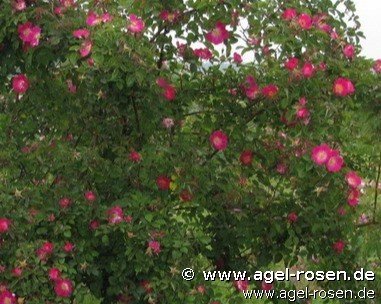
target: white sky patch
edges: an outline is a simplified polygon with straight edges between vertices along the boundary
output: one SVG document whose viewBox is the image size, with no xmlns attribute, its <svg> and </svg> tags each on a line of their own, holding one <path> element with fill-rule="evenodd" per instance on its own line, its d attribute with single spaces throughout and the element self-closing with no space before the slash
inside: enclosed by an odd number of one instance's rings
<svg viewBox="0 0 381 304">
<path fill-rule="evenodd" d="M 381 0 L 354 0 L 356 5 L 357 13 L 359 16 L 362 27 L 361 28 L 365 35 L 367 39 L 360 41 L 363 48 L 362 55 L 369 58 L 377 59 L 381 59 Z"/>
</svg>

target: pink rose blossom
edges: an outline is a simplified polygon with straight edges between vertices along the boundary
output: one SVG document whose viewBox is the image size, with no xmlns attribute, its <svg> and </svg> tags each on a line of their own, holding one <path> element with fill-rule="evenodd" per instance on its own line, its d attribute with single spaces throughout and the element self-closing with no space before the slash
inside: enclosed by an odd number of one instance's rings
<svg viewBox="0 0 381 304">
<path fill-rule="evenodd" d="M 273 289 L 273 284 L 271 283 L 267 283 L 266 281 L 262 281 L 261 285 L 261 289 L 264 291 L 269 291 Z"/>
<path fill-rule="evenodd" d="M 61 278 L 61 273 L 59 269 L 57 268 L 51 268 L 48 273 L 49 277 L 50 280 L 55 281 Z"/>
<path fill-rule="evenodd" d="M 144 21 L 140 18 L 133 14 L 130 14 L 129 17 L 129 24 L 127 27 L 127 29 L 133 33 L 139 33 L 143 31 L 145 27 L 145 25 Z"/>
<path fill-rule="evenodd" d="M 277 96 L 278 92 L 279 92 L 279 88 L 275 85 L 274 84 L 270 84 L 262 88 L 262 94 L 266 97 L 270 99 L 271 99 Z"/>
<path fill-rule="evenodd" d="M 171 118 L 164 118 L 162 122 L 162 124 L 165 128 L 169 129 L 173 127 L 174 125 L 174 120 Z"/>
<path fill-rule="evenodd" d="M 288 214 L 287 219 L 290 223 L 293 223 L 297 221 L 298 219 L 298 215 L 294 212 L 292 212 Z"/>
<path fill-rule="evenodd" d="M 357 188 L 361 185 L 362 181 L 361 177 L 357 175 L 357 173 L 353 171 L 351 171 L 346 174 L 345 178 L 348 184 L 351 188 Z"/>
<path fill-rule="evenodd" d="M 171 179 L 168 177 L 164 175 L 161 175 L 157 177 L 156 182 L 158 189 L 161 190 L 165 191 L 170 189 Z"/>
<path fill-rule="evenodd" d="M 0 290 L 0 304 L 15 304 L 17 303 L 17 299 L 15 294 L 12 293 L 6 289 L 4 290 Z"/>
<path fill-rule="evenodd" d="M 246 278 L 246 280 L 238 280 L 234 281 L 234 284 L 233 282 L 235 289 L 236 287 L 236 290 L 240 292 L 248 290 L 249 286 L 249 282 Z"/>
<path fill-rule="evenodd" d="M 75 247 L 73 243 L 69 242 L 66 242 L 63 247 L 63 250 L 67 253 L 69 253 L 73 251 L 74 247 Z"/>
<path fill-rule="evenodd" d="M 213 56 L 212 52 L 207 48 L 200 48 L 193 50 L 193 54 L 199 58 L 203 59 L 204 60 L 210 60 Z"/>
<path fill-rule="evenodd" d="M 302 29 L 308 30 L 311 29 L 313 24 L 311 16 L 305 13 L 303 13 L 299 15 L 298 19 L 298 23 Z"/>
<path fill-rule="evenodd" d="M 73 32 L 73 36 L 78 39 L 87 39 L 89 37 L 90 33 L 90 31 L 86 29 L 81 28 L 81 29 L 74 30 Z"/>
<path fill-rule="evenodd" d="M 17 277 L 21 277 L 23 272 L 23 270 L 21 268 L 17 267 L 15 268 L 13 268 L 11 272 L 12 276 Z"/>
<path fill-rule="evenodd" d="M 315 164 L 319 165 L 323 165 L 326 164 L 329 159 L 331 153 L 331 149 L 327 144 L 323 144 L 313 148 L 311 157 Z"/>
<path fill-rule="evenodd" d="M 95 230 L 98 229 L 100 225 L 99 221 L 95 220 L 92 220 L 89 225 L 89 227 L 91 230 Z"/>
<path fill-rule="evenodd" d="M 297 118 L 303 120 L 308 119 L 310 116 L 310 110 L 309 112 L 308 108 L 304 107 L 301 107 L 297 109 L 296 114 Z"/>
<path fill-rule="evenodd" d="M 286 164 L 282 162 L 278 163 L 276 167 L 276 171 L 280 174 L 283 175 L 287 173 L 288 168 Z"/>
<path fill-rule="evenodd" d="M 89 202 L 94 202 L 97 198 L 94 192 L 92 191 L 87 191 L 84 193 L 85 199 Z"/>
<path fill-rule="evenodd" d="M 331 150 L 328 161 L 325 164 L 328 171 L 332 173 L 339 172 L 343 166 L 344 165 L 344 161 L 342 157 L 339 152 L 340 151 L 335 150 Z"/>
<path fill-rule="evenodd" d="M 17 11 L 22 11 L 26 9 L 27 5 L 26 6 L 26 1 L 24 0 L 13 0 L 12 5 L 13 9 Z"/>
<path fill-rule="evenodd" d="M 108 220 L 109 224 L 116 224 L 120 223 L 124 221 L 124 214 L 123 209 L 119 206 L 115 206 L 107 210 Z"/>
<path fill-rule="evenodd" d="M 228 145 L 228 137 L 223 131 L 219 130 L 215 131 L 210 135 L 210 142 L 214 149 L 215 149 L 218 151 L 222 151 L 226 149 Z"/>
<path fill-rule="evenodd" d="M 243 61 L 242 56 L 236 52 L 234 52 L 233 57 L 233 61 L 237 64 L 241 64 Z"/>
<path fill-rule="evenodd" d="M 168 10 L 164 10 L 159 14 L 159 18 L 164 21 L 172 23 L 177 21 L 181 15 L 179 11 L 169 12 Z"/>
<path fill-rule="evenodd" d="M 355 55 L 355 49 L 354 45 L 350 44 L 348 44 L 343 48 L 343 52 L 344 56 L 350 59 L 352 59 Z"/>
<path fill-rule="evenodd" d="M 282 17 L 283 19 L 289 21 L 295 18 L 296 18 L 297 14 L 297 13 L 296 9 L 290 8 L 287 9 L 283 12 Z"/>
<path fill-rule="evenodd" d="M 364 213 L 362 213 L 358 219 L 359 224 L 364 224 L 362 225 L 369 223 L 369 217 Z"/>
<path fill-rule="evenodd" d="M 148 248 L 154 252 L 155 254 L 159 254 L 161 251 L 161 246 L 159 242 L 154 240 L 152 240 L 148 242 Z"/>
<path fill-rule="evenodd" d="M 5 218 L 0 218 L 0 235 L 1 233 L 5 233 L 10 229 L 11 221 L 9 219 Z"/>
<path fill-rule="evenodd" d="M 80 49 L 79 50 L 81 57 L 86 57 L 91 53 L 92 47 L 92 42 L 89 40 L 85 40 L 81 45 Z"/>
<path fill-rule="evenodd" d="M 28 21 L 27 23 L 21 24 L 18 26 L 18 30 L 19 38 L 23 41 L 25 46 L 28 47 L 35 47 L 39 45 L 39 41 L 41 33 L 41 28 L 35 25 Z"/>
<path fill-rule="evenodd" d="M 140 153 L 134 150 L 130 152 L 129 157 L 130 161 L 135 162 L 133 163 L 138 163 L 140 162 L 142 158 Z"/>
<path fill-rule="evenodd" d="M 349 206 L 354 207 L 358 205 L 359 203 L 360 195 L 360 191 L 357 189 L 351 189 L 348 194 L 347 201 L 347 202 Z"/>
<path fill-rule="evenodd" d="M 309 62 L 306 62 L 303 66 L 301 72 L 302 70 L 302 75 L 306 78 L 311 78 L 313 75 L 315 71 L 315 68 L 313 64 Z"/>
<path fill-rule="evenodd" d="M 205 33 L 205 38 L 210 42 L 213 44 L 217 45 L 222 43 L 227 39 L 229 38 L 229 32 L 225 29 L 226 25 L 223 23 L 219 21 L 218 21 L 215 26 L 215 28 L 206 34 Z"/>
<path fill-rule="evenodd" d="M 336 96 L 345 97 L 345 96 L 353 94 L 355 92 L 355 88 L 353 84 L 348 78 L 340 77 L 336 79 L 333 86 L 333 91 Z"/>
<path fill-rule="evenodd" d="M 376 60 L 373 66 L 373 70 L 377 73 L 379 73 L 377 74 L 381 73 L 381 59 L 377 59 L 379 60 Z"/>
<path fill-rule="evenodd" d="M 250 150 L 245 150 L 241 153 L 240 157 L 240 161 L 242 165 L 247 166 L 251 165 L 253 160 L 253 152 Z"/>
<path fill-rule="evenodd" d="M 97 25 L 101 23 L 102 20 L 101 19 L 95 12 L 91 11 L 90 10 L 87 16 L 86 23 L 87 25 L 92 27 Z"/>
<path fill-rule="evenodd" d="M 56 280 L 55 283 L 54 290 L 57 296 L 63 298 L 67 298 L 71 296 L 73 291 L 73 285 L 71 281 L 67 279 L 61 279 L 63 278 Z"/>
<path fill-rule="evenodd" d="M 163 78 L 159 78 L 156 80 L 156 84 L 163 89 L 164 89 L 163 95 L 166 100 L 171 101 L 175 99 L 176 95 L 176 90 L 174 86 L 170 84 Z"/>
<path fill-rule="evenodd" d="M 60 199 L 59 202 L 60 207 L 65 209 L 66 208 L 70 207 L 71 203 L 72 203 L 70 199 L 66 197 L 64 197 Z"/>
<path fill-rule="evenodd" d="M 339 240 L 335 242 L 332 246 L 333 249 L 336 253 L 341 254 L 343 251 L 346 245 L 344 241 L 340 240 Z"/>
<path fill-rule="evenodd" d="M 290 71 L 293 71 L 298 67 L 299 63 L 299 59 L 294 57 L 290 57 L 292 58 L 288 58 L 284 64 L 285 68 Z"/>
<path fill-rule="evenodd" d="M 250 75 L 246 77 L 246 81 L 248 85 L 245 88 L 245 93 L 248 99 L 249 98 L 251 100 L 255 99 L 257 96 L 259 91 L 259 87 L 256 82 L 253 76 Z"/>
<path fill-rule="evenodd" d="M 110 13 L 107 12 L 103 13 L 100 17 L 102 22 L 105 23 L 111 22 L 113 20 L 113 16 Z"/>
<path fill-rule="evenodd" d="M 18 74 L 12 78 L 12 88 L 16 93 L 21 94 L 25 93 L 29 88 L 30 84 L 28 79 L 25 74 Z"/>
</svg>

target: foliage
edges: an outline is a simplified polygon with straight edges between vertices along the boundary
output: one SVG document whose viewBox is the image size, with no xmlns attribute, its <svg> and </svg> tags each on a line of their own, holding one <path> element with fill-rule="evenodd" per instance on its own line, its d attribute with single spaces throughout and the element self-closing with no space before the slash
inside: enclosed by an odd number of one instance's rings
<svg viewBox="0 0 381 304">
<path fill-rule="evenodd" d="M 0 281 L 24 303 L 206 303 L 243 303 L 244 299 L 231 283 L 204 283 L 200 273 L 206 269 L 266 270 L 281 262 L 288 267 L 296 266 L 302 258 L 312 270 L 357 270 L 366 260 L 359 256 L 357 200 L 348 207 L 348 191 L 355 193 L 344 176 L 354 170 L 367 181 L 375 179 L 380 158 L 380 75 L 372 70 L 373 62 L 359 56 L 361 32 L 352 1 L 311 0 L 307 1 L 248 1 L 96 0 L 81 1 L 3 0 L 0 5 L 0 148 L 0 229 Z M 329 146 L 327 158 L 319 167 L 310 152 L 324 143 Z M 323 282 L 321 287 L 362 288 L 364 282 Z M 189 266 L 198 274 L 193 282 L 182 281 L 180 271 Z M 48 277 L 52 268 L 60 270 L 60 278 Z M 371 227 L 378 227 L 375 213 L 370 213 Z M 61 277 L 72 282 L 74 291 L 63 285 Z M 250 288 L 259 288 L 262 282 L 252 283 Z M 281 288 L 283 283 L 275 283 L 274 288 Z M 249 59 L 241 63 L 240 56 Z"/>
</svg>

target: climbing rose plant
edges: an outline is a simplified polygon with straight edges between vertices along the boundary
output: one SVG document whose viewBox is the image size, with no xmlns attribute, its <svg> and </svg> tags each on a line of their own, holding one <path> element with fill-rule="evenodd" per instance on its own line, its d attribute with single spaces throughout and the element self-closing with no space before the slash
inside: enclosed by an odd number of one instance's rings
<svg viewBox="0 0 381 304">
<path fill-rule="evenodd" d="M 302 261 L 312 270 L 354 270 L 358 268 L 356 234 L 364 180 L 369 173 L 360 154 L 350 147 L 361 140 L 352 136 L 344 122 L 366 109 L 371 113 L 379 109 L 381 60 L 373 62 L 360 57 L 359 39 L 362 35 L 352 1 L 309 0 L 269 1 L 87 0 L 3 0 L 0 5 L 0 164 L 0 303 L 244 303 L 241 291 L 250 288 L 275 289 L 292 287 L 292 282 L 204 282 L 200 272 L 209 269 L 238 270 L 267 270 L 279 264 L 298 267 Z M 352 282 L 321 282 L 321 287 L 357 288 L 359 283 Z M 190 282 L 181 279 L 181 269 L 194 268 L 197 276 Z M 372 148 L 380 150 L 380 143 L 373 142 Z"/>
</svg>

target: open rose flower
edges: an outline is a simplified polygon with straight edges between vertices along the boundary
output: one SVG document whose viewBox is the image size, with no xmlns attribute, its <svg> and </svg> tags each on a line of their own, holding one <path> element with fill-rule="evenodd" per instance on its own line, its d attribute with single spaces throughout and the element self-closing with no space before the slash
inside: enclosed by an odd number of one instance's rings
<svg viewBox="0 0 381 304">
<path fill-rule="evenodd" d="M 156 182 L 158 189 L 161 190 L 165 191 L 170 189 L 171 179 L 168 177 L 164 175 L 159 175 L 161 176 L 157 177 Z"/>
<path fill-rule="evenodd" d="M 0 234 L 2 233 L 6 233 L 10 229 L 11 221 L 9 219 L 5 218 L 0 218 Z"/>
<path fill-rule="evenodd" d="M 212 52 L 207 48 L 199 48 L 194 50 L 193 51 L 194 55 L 201 59 L 206 60 L 210 60 L 213 56 Z"/>
<path fill-rule="evenodd" d="M 290 57 L 292 58 L 288 58 L 285 62 L 284 65 L 287 70 L 292 71 L 293 71 L 298 67 L 299 63 L 299 59 L 294 57 Z"/>
<path fill-rule="evenodd" d="M 78 29 L 73 31 L 73 36 L 78 39 L 87 39 L 89 37 L 90 33 L 90 31 L 86 29 Z"/>
<path fill-rule="evenodd" d="M 283 12 L 282 17 L 283 19 L 287 21 L 291 21 L 293 19 L 297 17 L 297 13 L 296 9 L 292 8 L 288 8 Z"/>
<path fill-rule="evenodd" d="M 279 92 L 279 88 L 275 85 L 273 83 L 262 88 L 262 95 L 263 95 L 268 98 L 271 99 L 277 96 L 278 92 Z"/>
<path fill-rule="evenodd" d="M 73 291 L 73 285 L 71 281 L 67 279 L 61 279 L 63 278 L 56 280 L 55 283 L 54 290 L 57 296 L 63 298 L 68 298 L 72 295 Z"/>
<path fill-rule="evenodd" d="M 333 86 L 333 91 L 336 96 L 344 97 L 352 94 L 355 92 L 355 88 L 352 82 L 348 78 L 340 77 L 336 79 Z"/>
<path fill-rule="evenodd" d="M 167 10 L 163 10 L 159 15 L 159 18 L 164 21 L 172 23 L 177 21 L 181 15 L 179 11 L 175 10 L 177 11 L 171 12 Z"/>
<path fill-rule="evenodd" d="M 333 249 L 336 253 L 341 254 L 343 252 L 346 245 L 345 241 L 339 240 L 335 242 L 332 246 Z"/>
<path fill-rule="evenodd" d="M 120 223 L 124 221 L 124 214 L 123 209 L 119 206 L 115 206 L 107 210 L 108 220 L 109 224 L 116 224 Z"/>
<path fill-rule="evenodd" d="M 373 66 L 373 70 L 377 73 L 380 74 L 381 72 L 381 59 L 377 59 L 379 60 L 376 60 Z"/>
<path fill-rule="evenodd" d="M 135 15 L 136 14 L 130 14 L 129 17 L 129 24 L 127 27 L 127 29 L 133 33 L 139 33 L 143 31 L 145 27 L 145 24 L 143 20 Z"/>
<path fill-rule="evenodd" d="M 350 44 L 347 44 L 343 49 L 343 53 L 346 58 L 351 59 L 355 56 L 355 49 L 354 45 Z"/>
<path fill-rule="evenodd" d="M 303 13 L 299 15 L 298 19 L 298 23 L 301 28 L 307 30 L 311 29 L 313 24 L 313 21 L 311 16 L 305 13 Z"/>
<path fill-rule="evenodd" d="M 250 75 L 246 77 L 246 82 L 247 84 L 245 88 L 244 87 L 245 93 L 245 95 L 251 100 L 255 99 L 257 96 L 259 92 L 259 87 L 256 82 L 253 76 Z"/>
<path fill-rule="evenodd" d="M 176 95 L 176 90 L 174 86 L 170 84 L 163 78 L 159 78 L 156 80 L 156 84 L 164 90 L 163 93 L 164 98 L 169 101 L 171 101 L 175 99 Z"/>
<path fill-rule="evenodd" d="M 343 166 L 344 165 L 344 161 L 338 150 L 331 150 L 328 160 L 325 165 L 326 165 L 327 170 L 332 173 L 339 172 Z"/>
<path fill-rule="evenodd" d="M 15 76 L 12 78 L 12 88 L 14 91 L 15 92 L 19 94 L 24 94 L 29 88 L 30 84 L 28 79 L 26 75 L 24 74 L 20 74 Z"/>
<path fill-rule="evenodd" d="M 240 161 L 242 165 L 247 166 L 251 165 L 253 160 L 253 152 L 250 150 L 245 150 L 241 153 L 240 157 Z"/>
<path fill-rule="evenodd" d="M 13 0 L 12 2 L 12 6 L 14 10 L 18 11 L 22 11 L 26 9 L 27 5 L 26 6 L 26 1 L 24 0 Z"/>
<path fill-rule="evenodd" d="M 41 33 L 41 28 L 28 21 L 28 22 L 19 25 L 18 28 L 18 33 L 20 38 L 24 43 L 27 47 L 35 47 L 39 45 L 39 41 Z"/>
<path fill-rule="evenodd" d="M 249 286 L 249 282 L 246 278 L 246 280 L 235 280 L 233 283 L 233 284 L 237 291 L 242 292 L 248 290 Z"/>
<path fill-rule="evenodd" d="M 152 240 L 148 242 L 148 249 L 152 251 L 153 253 L 158 254 L 161 252 L 161 246 L 159 242 L 155 240 Z"/>
<path fill-rule="evenodd" d="M 331 149 L 327 144 L 323 144 L 313 148 L 311 157 L 315 164 L 319 165 L 323 165 L 327 163 L 327 162 L 330 157 Z"/>
<path fill-rule="evenodd" d="M 17 303 L 17 299 L 15 294 L 6 289 L 2 290 L 0 288 L 0 304 L 15 304 Z"/>
<path fill-rule="evenodd" d="M 210 135 L 210 142 L 214 149 L 219 150 L 217 151 L 222 151 L 226 149 L 228 145 L 228 137 L 223 131 L 219 130 L 215 131 Z"/>
<path fill-rule="evenodd" d="M 357 188 L 361 185 L 362 181 L 361 177 L 355 172 L 354 171 L 350 171 L 346 174 L 345 178 L 348 184 L 351 188 Z"/>
<path fill-rule="evenodd" d="M 205 33 L 205 38 L 210 42 L 213 44 L 217 45 L 222 43 L 229 38 L 229 33 L 226 29 L 226 25 L 223 23 L 219 21 L 218 21 L 215 26 L 215 28 L 206 34 Z"/>
<path fill-rule="evenodd" d="M 86 24 L 89 26 L 95 26 L 101 23 L 102 19 L 96 13 L 92 11 L 89 11 L 89 12 L 86 19 Z"/>
<path fill-rule="evenodd" d="M 89 40 L 85 40 L 81 45 L 80 49 L 79 50 L 81 57 L 86 57 L 91 53 L 92 47 L 92 42 Z"/>
<path fill-rule="evenodd" d="M 359 203 L 360 195 L 360 191 L 357 189 L 351 189 L 348 194 L 347 201 L 347 202 L 349 206 L 354 207 L 358 205 Z"/>
<path fill-rule="evenodd" d="M 57 268 L 51 268 L 48 273 L 49 277 L 50 280 L 55 281 L 61 278 L 61 273 L 59 269 Z"/>
<path fill-rule="evenodd" d="M 314 65 L 312 63 L 308 62 L 306 62 L 303 66 L 301 70 L 302 74 L 305 78 L 310 78 L 314 75 L 315 69 Z"/>
<path fill-rule="evenodd" d="M 134 150 L 130 152 L 129 157 L 130 161 L 135 162 L 133 163 L 138 163 L 140 162 L 142 158 L 140 153 Z"/>
</svg>

